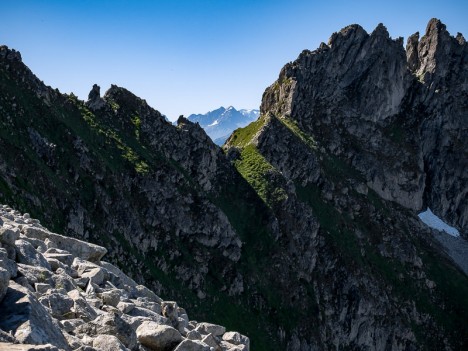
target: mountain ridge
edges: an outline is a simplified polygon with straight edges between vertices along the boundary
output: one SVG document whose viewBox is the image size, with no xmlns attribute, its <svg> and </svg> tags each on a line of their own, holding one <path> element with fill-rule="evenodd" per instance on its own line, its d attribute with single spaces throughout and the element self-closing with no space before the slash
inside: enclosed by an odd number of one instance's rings
<svg viewBox="0 0 468 351">
<path fill-rule="evenodd" d="M 431 20 L 425 37 L 408 42 L 425 61 L 411 61 L 415 54 L 390 38 L 382 25 L 369 35 L 359 26 L 346 27 L 315 51 L 306 51 L 282 69 L 278 80 L 264 92 L 259 120 L 233 133 L 220 151 L 198 124 L 181 117 L 174 127 L 158 112 L 125 89 L 114 86 L 101 98 L 98 87 L 93 87 L 87 103 L 44 86 L 22 63 L 16 51 L 0 47 L 1 124 L 0 137 L 0 201 L 30 213 L 55 231 L 108 246 L 108 259 L 160 294 L 171 294 L 198 317 L 210 320 L 249 335 L 256 350 L 365 349 L 413 350 L 422 348 L 459 349 L 466 346 L 467 278 L 445 253 L 431 231 L 418 220 L 417 212 L 427 204 L 442 218 L 459 229 L 464 237 L 466 180 L 463 163 L 466 100 L 453 99 L 466 93 L 466 46 L 458 35 L 455 43 L 437 20 Z M 439 57 L 439 44 L 452 55 Z M 441 167 L 442 157 L 451 165 Z M 409 67 L 419 67 L 415 76 Z"/>
</svg>

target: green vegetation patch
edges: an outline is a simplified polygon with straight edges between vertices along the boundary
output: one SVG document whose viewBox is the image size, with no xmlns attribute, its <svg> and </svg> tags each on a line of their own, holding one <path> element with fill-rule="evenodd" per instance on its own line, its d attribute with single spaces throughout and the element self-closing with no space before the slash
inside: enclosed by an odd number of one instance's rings
<svg viewBox="0 0 468 351">
<path fill-rule="evenodd" d="M 244 147 L 248 145 L 252 140 L 255 134 L 264 126 L 266 121 L 266 118 L 263 114 L 259 119 L 251 123 L 243 128 L 236 129 L 233 133 L 232 137 L 230 139 L 230 145 L 238 147 Z"/>
<path fill-rule="evenodd" d="M 242 150 L 240 159 L 235 161 L 235 166 L 239 172 L 255 190 L 262 199 L 267 205 L 273 205 L 287 198 L 287 193 L 281 186 L 278 181 L 274 181 L 276 170 L 260 153 L 254 145 L 250 144 L 243 148 Z"/>
<path fill-rule="evenodd" d="M 306 145 L 313 150 L 317 150 L 317 143 L 314 139 L 313 137 L 301 130 L 296 121 L 288 117 L 283 117 L 278 119 Z"/>
</svg>

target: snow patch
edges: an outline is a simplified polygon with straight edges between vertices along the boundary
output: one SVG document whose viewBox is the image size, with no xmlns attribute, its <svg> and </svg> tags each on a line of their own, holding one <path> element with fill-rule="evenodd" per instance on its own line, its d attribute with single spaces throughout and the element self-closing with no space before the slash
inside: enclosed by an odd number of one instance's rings
<svg viewBox="0 0 468 351">
<path fill-rule="evenodd" d="M 421 212 L 418 216 L 421 220 L 424 223 L 428 226 L 432 228 L 440 231 L 444 231 L 449 234 L 455 237 L 461 236 L 460 235 L 459 231 L 455 228 L 447 224 L 443 221 L 430 210 L 430 208 L 427 208 L 427 210 L 423 212 Z"/>
<path fill-rule="evenodd" d="M 216 120 L 211 124 L 207 126 L 210 127 L 215 126 L 219 124 L 218 120 Z"/>
</svg>

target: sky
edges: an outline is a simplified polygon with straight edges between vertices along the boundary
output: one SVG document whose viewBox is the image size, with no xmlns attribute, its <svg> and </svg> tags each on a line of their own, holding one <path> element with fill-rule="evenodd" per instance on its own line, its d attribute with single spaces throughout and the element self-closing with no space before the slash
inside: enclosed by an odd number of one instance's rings
<svg viewBox="0 0 468 351">
<path fill-rule="evenodd" d="M 331 34 L 350 24 L 357 23 L 370 33 L 380 23 L 384 23 L 393 37 L 407 37 L 418 30 L 423 34 L 430 18 L 437 17 L 443 21 L 452 35 L 462 32 L 468 38 L 468 0 L 407 0 L 403 1 L 333 0 L 324 1 L 304 0 L 106 0 L 0 0 L 0 45 L 6 45 L 21 52 L 24 62 L 42 81 L 64 93 L 74 93 L 85 100 L 93 84 L 101 85 L 101 95 L 113 84 L 126 88 L 145 100 L 171 120 L 175 120 L 180 115 L 208 112 L 222 106 L 234 106 L 238 108 L 259 108 L 263 91 L 276 80 L 281 69 L 286 63 L 295 60 L 303 49 L 315 50 L 322 42 L 327 42 Z"/>
</svg>

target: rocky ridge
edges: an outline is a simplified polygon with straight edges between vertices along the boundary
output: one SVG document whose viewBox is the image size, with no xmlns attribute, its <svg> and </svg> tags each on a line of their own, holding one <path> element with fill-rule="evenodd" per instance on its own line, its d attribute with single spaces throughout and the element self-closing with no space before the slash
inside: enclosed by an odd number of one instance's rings
<svg viewBox="0 0 468 351">
<path fill-rule="evenodd" d="M 112 86 L 102 97 L 98 86 L 94 86 L 86 103 L 46 86 L 24 65 L 18 52 L 0 47 L 0 201 L 31 214 L 54 231 L 108 248 L 106 259 L 161 296 L 170 296 L 191 310 L 195 319 L 211 321 L 250 336 L 255 350 L 330 350 L 335 349 L 402 350 L 431 349 L 456 350 L 466 348 L 468 302 L 467 279 L 416 216 L 420 207 L 430 204 L 441 218 L 455 226 L 463 216 L 464 202 L 457 197 L 466 190 L 462 162 L 454 163 L 451 158 L 465 151 L 463 115 L 458 109 L 466 100 L 456 101 L 452 86 L 438 99 L 428 98 L 433 114 L 421 97 L 430 90 L 421 81 L 437 76 L 437 68 L 446 64 L 424 64 L 435 69 L 432 75 L 418 76 L 406 66 L 401 41 L 390 39 L 383 25 L 370 34 L 354 24 L 333 35 L 329 45 L 323 44 L 316 52 L 304 51 L 298 60 L 285 66 L 278 81 L 265 91 L 260 119 L 233 134 L 222 152 L 199 126 L 181 117 L 174 127 L 144 101 L 122 87 Z M 456 47 L 452 62 L 464 62 L 463 45 L 449 40 L 445 42 Z M 448 69 L 458 71 L 457 78 L 446 74 L 440 82 L 464 78 L 465 69 L 450 63 Z M 450 185 L 456 196 L 434 190 L 436 185 Z M 440 169 L 433 161 L 443 154 L 450 163 Z M 430 195 L 451 209 L 442 215 Z M 433 127 L 418 129 L 422 122 L 438 121 Z M 424 139 L 413 130 L 424 131 L 432 138 Z M 421 151 L 421 141 L 435 158 Z M 460 120 L 447 112 L 458 111 Z"/>
<path fill-rule="evenodd" d="M 164 301 L 145 286 L 138 284 L 113 265 L 102 260 L 107 251 L 104 247 L 53 233 L 44 228 L 37 220 L 3 205 L 0 210 L 0 350 L 59 350 L 143 350 L 198 350 L 202 351 L 217 350 L 249 350 L 249 338 L 235 332 L 226 332 L 226 328 L 219 325 L 190 321 L 186 311 L 173 301 Z"/>
</svg>

